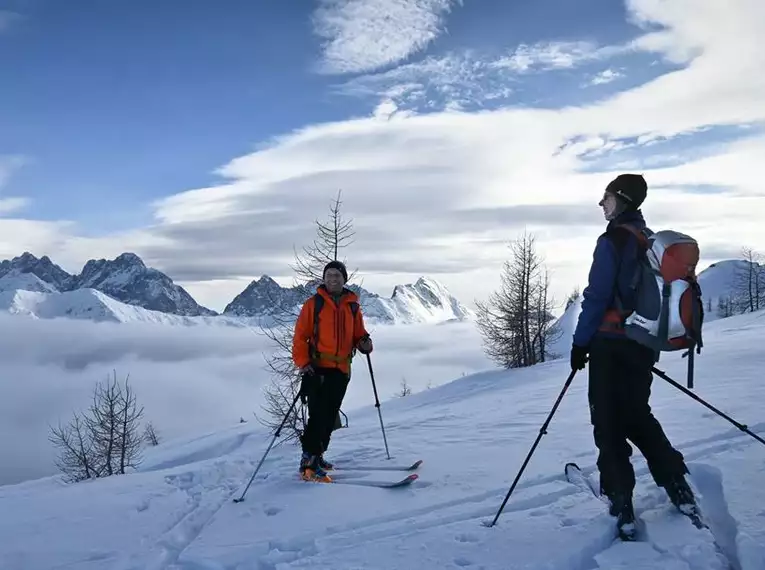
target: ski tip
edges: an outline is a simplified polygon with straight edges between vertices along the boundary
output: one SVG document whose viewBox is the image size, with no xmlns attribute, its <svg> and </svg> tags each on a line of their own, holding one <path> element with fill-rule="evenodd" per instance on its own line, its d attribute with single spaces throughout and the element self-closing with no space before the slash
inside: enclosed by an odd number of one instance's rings
<svg viewBox="0 0 765 570">
<path fill-rule="evenodd" d="M 574 469 L 578 471 L 581 471 L 580 467 L 574 462 L 569 462 L 565 464 L 564 471 L 566 473 L 568 473 L 570 469 Z"/>
<path fill-rule="evenodd" d="M 424 461 L 420 459 L 413 463 L 409 468 L 409 470 L 415 470 L 419 468 L 423 462 Z"/>
</svg>

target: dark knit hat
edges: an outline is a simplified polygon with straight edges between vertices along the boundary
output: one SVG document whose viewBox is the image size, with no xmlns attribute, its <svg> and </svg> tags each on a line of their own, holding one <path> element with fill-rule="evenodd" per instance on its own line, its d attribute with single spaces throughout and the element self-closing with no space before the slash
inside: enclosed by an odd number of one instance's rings
<svg viewBox="0 0 765 570">
<path fill-rule="evenodd" d="M 647 194 L 647 185 L 643 176 L 638 174 L 631 174 L 627 173 L 618 175 L 615 179 L 610 182 L 606 188 L 606 192 L 611 193 L 623 200 L 628 206 L 634 209 L 638 209 L 645 199 Z"/>
<path fill-rule="evenodd" d="M 336 269 L 342 273 L 344 281 L 347 282 L 348 276 L 346 268 L 344 264 L 339 261 L 335 260 L 326 264 L 323 271 L 323 278 L 325 275 L 327 270 L 331 268 Z"/>
</svg>

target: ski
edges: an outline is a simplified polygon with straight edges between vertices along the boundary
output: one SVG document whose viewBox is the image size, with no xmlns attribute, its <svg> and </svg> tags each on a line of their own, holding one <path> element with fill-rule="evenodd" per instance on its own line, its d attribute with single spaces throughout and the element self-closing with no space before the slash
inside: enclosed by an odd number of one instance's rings
<svg viewBox="0 0 765 570">
<path fill-rule="evenodd" d="M 608 500 L 600 494 L 599 490 L 595 488 L 592 482 L 584 475 L 579 467 L 576 463 L 570 462 L 565 465 L 564 469 L 565 475 L 567 480 L 582 490 L 592 495 L 607 506 L 609 506 Z M 622 526 L 615 525 L 617 538 L 626 542 L 633 542 L 638 540 L 637 531 L 637 519 L 634 524 L 630 524 Z"/>
<path fill-rule="evenodd" d="M 599 492 L 593 485 L 591 481 L 582 473 L 580 468 L 576 463 L 570 462 L 565 465 L 564 470 L 566 478 L 569 482 L 579 487 L 583 490 L 589 492 L 596 498 L 605 503 L 606 502 Z"/>
<path fill-rule="evenodd" d="M 374 480 L 354 479 L 343 479 L 328 481 L 304 481 L 310 483 L 337 485 L 345 485 L 364 486 L 382 488 L 398 488 L 408 486 L 418 478 L 418 475 L 413 473 L 399 480 L 393 481 Z"/>
<path fill-rule="evenodd" d="M 418 460 L 409 465 L 386 465 L 382 464 L 374 465 L 355 464 L 346 466 L 340 465 L 335 465 L 333 471 L 343 472 L 346 471 L 415 471 L 419 468 L 423 461 L 424 460 Z"/>
</svg>

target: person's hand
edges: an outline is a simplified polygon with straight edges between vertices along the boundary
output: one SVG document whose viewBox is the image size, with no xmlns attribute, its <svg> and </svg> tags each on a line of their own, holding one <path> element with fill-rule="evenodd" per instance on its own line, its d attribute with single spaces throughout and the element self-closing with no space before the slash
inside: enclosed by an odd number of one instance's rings
<svg viewBox="0 0 765 570">
<path fill-rule="evenodd" d="M 314 390 L 317 378 L 313 366 L 309 364 L 300 369 L 301 380 L 299 393 L 302 404 L 306 404 L 310 395 Z"/>
<path fill-rule="evenodd" d="M 588 360 L 589 348 L 576 345 L 572 345 L 570 356 L 570 365 L 572 370 L 583 370 Z"/>
<path fill-rule="evenodd" d="M 373 348 L 373 344 L 371 338 L 368 336 L 364 336 L 358 343 L 358 347 L 359 351 L 363 354 L 368 354 L 372 352 Z"/>
<path fill-rule="evenodd" d="M 301 376 L 312 375 L 316 372 L 315 371 L 312 365 L 308 364 L 300 369 L 300 374 Z"/>
</svg>

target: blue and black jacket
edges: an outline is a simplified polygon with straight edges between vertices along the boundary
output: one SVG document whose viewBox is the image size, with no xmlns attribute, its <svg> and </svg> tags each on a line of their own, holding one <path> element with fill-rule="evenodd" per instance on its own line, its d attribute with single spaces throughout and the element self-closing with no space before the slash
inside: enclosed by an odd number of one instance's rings
<svg viewBox="0 0 765 570">
<path fill-rule="evenodd" d="M 633 304 L 632 282 L 637 269 L 641 247 L 636 236 L 625 229 L 616 228 L 617 225 L 628 224 L 639 230 L 646 228 L 646 223 L 640 210 L 632 210 L 623 213 L 609 222 L 605 232 L 598 238 L 588 279 L 588 286 L 584 289 L 581 311 L 573 338 L 573 344 L 584 347 L 589 345 L 594 336 L 623 337 L 625 333 L 617 327 L 609 327 L 606 322 L 608 313 L 617 308 L 616 293 L 626 308 Z"/>
</svg>

